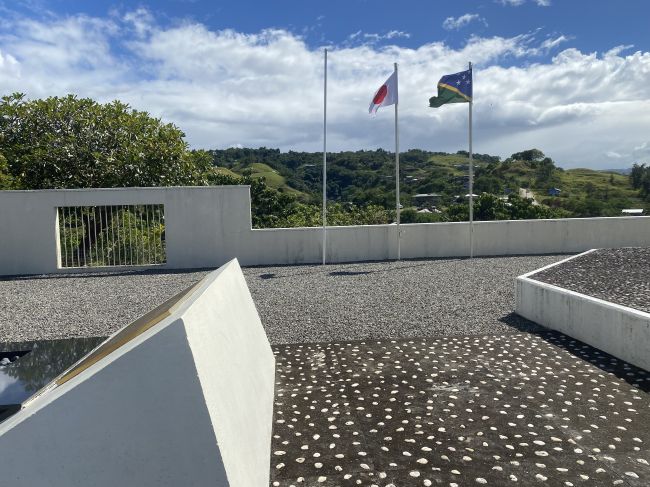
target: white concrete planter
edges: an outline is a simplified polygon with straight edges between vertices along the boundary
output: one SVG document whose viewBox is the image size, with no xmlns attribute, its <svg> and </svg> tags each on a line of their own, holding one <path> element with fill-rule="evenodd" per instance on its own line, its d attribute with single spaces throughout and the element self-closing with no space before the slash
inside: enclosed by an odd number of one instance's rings
<svg viewBox="0 0 650 487">
<path fill-rule="evenodd" d="M 631 308 L 613 303 L 536 280 L 531 276 L 544 269 L 555 266 L 593 251 L 591 250 L 518 277 L 516 281 L 516 313 L 530 320 L 546 327 L 563 333 L 646 370 L 650 370 L 650 314 Z"/>
</svg>

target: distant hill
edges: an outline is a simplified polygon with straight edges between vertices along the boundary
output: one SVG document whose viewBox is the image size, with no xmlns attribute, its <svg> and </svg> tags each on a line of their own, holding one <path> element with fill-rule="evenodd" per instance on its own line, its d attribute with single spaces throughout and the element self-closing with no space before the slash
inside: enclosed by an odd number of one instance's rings
<svg viewBox="0 0 650 487">
<path fill-rule="evenodd" d="M 515 154 L 503 161 L 499 157 L 486 154 L 474 154 L 475 180 L 474 192 L 501 195 L 518 192 L 519 187 L 529 189 L 539 203 L 563 211 L 566 216 L 619 216 L 623 208 L 645 208 L 650 211 L 650 206 L 631 185 L 630 178 L 619 170 L 602 171 L 586 169 L 563 170 L 536 148 Z M 298 152 L 264 148 L 254 149 L 232 149 L 210 151 L 218 170 L 241 174 L 251 170 L 253 177 L 264 177 L 271 188 L 294 194 L 304 203 L 318 204 L 321 198 L 322 153 Z M 352 203 L 360 206 L 374 204 L 389 209 L 394 207 L 395 174 L 393 153 L 380 150 L 328 153 L 328 199 L 342 203 Z M 443 210 L 451 205 L 463 201 L 463 195 L 468 192 L 468 153 L 462 150 L 454 154 L 413 149 L 400 154 L 401 177 L 400 186 L 400 198 L 404 207 L 415 206 L 415 194 L 435 194 L 435 206 Z M 548 191 L 555 188 L 559 191 L 559 196 L 551 196 Z"/>
<path fill-rule="evenodd" d="M 620 174 L 625 175 L 630 175 L 632 171 L 632 168 L 621 168 L 617 169 L 608 169 L 600 170 L 600 172 L 604 172 L 608 173 L 611 172 Z"/>
</svg>

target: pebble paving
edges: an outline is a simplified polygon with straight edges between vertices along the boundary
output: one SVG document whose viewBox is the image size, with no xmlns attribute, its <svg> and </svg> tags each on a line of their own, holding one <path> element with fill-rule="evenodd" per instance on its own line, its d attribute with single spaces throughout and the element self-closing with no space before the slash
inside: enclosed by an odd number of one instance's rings
<svg viewBox="0 0 650 487">
<path fill-rule="evenodd" d="M 322 266 L 312 265 L 243 268 L 248 285 L 271 343 L 291 343 L 374 338 L 477 334 L 536 329 L 536 325 L 512 313 L 514 306 L 514 278 L 567 257 L 546 255 L 469 259 L 444 259 L 344 264 Z M 150 270 L 113 273 L 11 277 L 0 279 L 0 341 L 14 341 L 109 335 L 201 279 L 208 271 L 180 271 Z"/>
<path fill-rule="evenodd" d="M 513 314 L 515 276 L 558 261 L 566 256 L 529 256 L 466 260 L 452 259 L 311 266 L 254 267 L 243 270 L 276 357 L 276 380 L 271 463 L 271 486 L 373 486 L 378 487 L 506 485 L 581 486 L 650 486 L 650 374 L 564 335 L 546 330 Z M 112 275 L 27 277 L 0 280 L 0 341 L 109 334 L 205 275 L 206 271 L 174 273 L 154 272 L 117 273 Z M 552 278 L 593 294 L 603 289 L 611 300 L 633 293 L 631 304 L 642 310 L 649 303 L 647 262 L 630 263 L 631 250 L 610 253 L 601 278 L 590 277 L 604 268 L 599 260 L 575 263 L 572 272 L 557 268 Z M 646 248 L 635 255 L 649 261 Z"/>
<path fill-rule="evenodd" d="M 500 335 L 282 345 L 274 347 L 277 361 L 276 388 L 270 486 L 374 486 L 378 487 L 495 485 L 594 486 L 607 485 L 650 486 L 650 374 L 562 334 L 551 332 Z"/>
<path fill-rule="evenodd" d="M 600 249 L 529 276 L 533 279 L 608 301 L 650 313 L 650 247 L 635 248 Z"/>
</svg>

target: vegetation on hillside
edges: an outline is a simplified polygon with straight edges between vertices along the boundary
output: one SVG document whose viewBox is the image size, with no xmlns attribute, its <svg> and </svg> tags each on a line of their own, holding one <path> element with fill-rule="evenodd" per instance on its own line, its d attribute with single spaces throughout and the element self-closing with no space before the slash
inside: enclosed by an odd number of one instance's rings
<svg viewBox="0 0 650 487">
<path fill-rule="evenodd" d="M 322 154 L 263 148 L 256 149 L 240 148 L 205 151 L 190 150 L 181 130 L 117 101 L 105 104 L 72 96 L 29 101 L 20 93 L 0 99 L 0 189 L 34 189 L 57 188 L 240 184 L 250 185 L 254 227 L 313 226 L 321 224 Z M 537 148 L 515 153 L 505 160 L 486 154 L 474 154 L 475 174 L 474 192 L 480 195 L 475 201 L 475 219 L 480 220 L 604 216 L 619 216 L 623 208 L 650 208 L 650 166 L 635 164 L 629 176 L 613 172 L 602 172 L 585 169 L 564 170 Z M 395 220 L 395 192 L 394 153 L 380 150 L 328 153 L 328 225 L 338 225 L 390 223 Z M 468 152 L 462 151 L 453 154 L 412 149 L 400 154 L 402 222 L 464 221 L 468 219 Z M 519 197 L 520 188 L 525 188 L 535 196 L 535 200 Z M 417 194 L 426 194 L 429 202 L 413 197 Z M 548 190 L 558 188 L 551 196 Z"/>
<path fill-rule="evenodd" d="M 516 153 L 502 161 L 499 157 L 483 154 L 474 154 L 475 174 L 474 193 L 481 195 L 476 202 L 475 216 L 477 220 L 607 216 L 619 216 L 624 208 L 649 208 L 641 186 L 635 187 L 628 176 L 616 173 L 582 169 L 564 170 L 537 148 Z M 410 150 L 400 155 L 401 169 L 401 183 L 400 200 L 403 206 L 402 222 L 464 221 L 468 219 L 468 152 L 460 151 L 455 154 Z M 328 154 L 328 200 L 361 208 L 371 205 L 389 210 L 394 208 L 395 195 L 394 154 L 380 149 L 375 151 L 340 152 Z M 217 168 L 237 172 L 254 171 L 262 164 L 281 178 L 275 185 L 280 192 L 294 194 L 297 204 L 318 205 L 321 197 L 322 154 L 290 151 L 283 153 L 276 149 L 231 149 L 209 151 Z M 435 194 L 435 207 L 431 213 L 419 213 L 414 195 L 423 194 Z M 519 188 L 527 188 L 535 197 L 535 201 L 519 198 Z M 559 194 L 551 196 L 548 191 L 554 188 L 560 189 Z"/>
</svg>

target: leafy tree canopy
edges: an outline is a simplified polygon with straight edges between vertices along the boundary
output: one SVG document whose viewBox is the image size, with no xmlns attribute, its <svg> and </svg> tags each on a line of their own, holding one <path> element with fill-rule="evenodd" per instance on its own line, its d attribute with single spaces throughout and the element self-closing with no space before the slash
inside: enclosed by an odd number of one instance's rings
<svg viewBox="0 0 650 487">
<path fill-rule="evenodd" d="M 516 160 L 531 161 L 537 161 L 541 160 L 545 158 L 545 154 L 541 150 L 537 149 L 531 149 L 516 153 L 511 155 L 510 159 Z"/>
<path fill-rule="evenodd" d="M 73 95 L 28 101 L 23 94 L 16 93 L 0 99 L 0 152 L 6 161 L 7 173 L 13 180 L 15 187 L 27 189 L 185 185 L 202 184 L 202 174 L 211 166 L 211 158 L 203 151 L 189 151 L 182 131 L 172 124 L 166 124 L 144 112 L 134 110 L 118 100 L 103 105 L 87 98 L 80 99 Z M 0 160 L 0 181 L 2 169 Z"/>
</svg>

